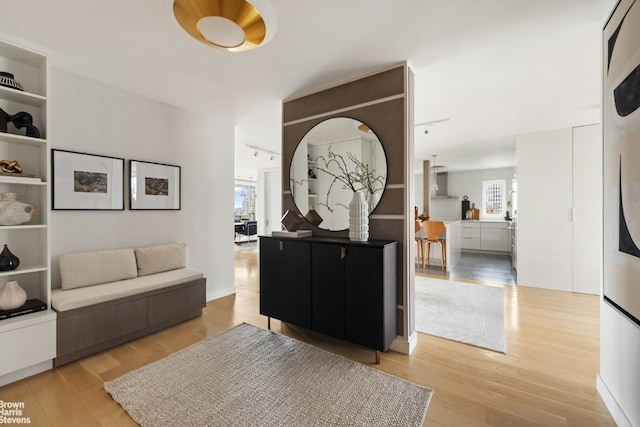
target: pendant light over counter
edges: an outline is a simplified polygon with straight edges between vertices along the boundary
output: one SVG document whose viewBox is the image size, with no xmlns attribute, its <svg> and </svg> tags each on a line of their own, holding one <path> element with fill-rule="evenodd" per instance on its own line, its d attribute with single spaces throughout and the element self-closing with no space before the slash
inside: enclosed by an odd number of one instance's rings
<svg viewBox="0 0 640 427">
<path fill-rule="evenodd" d="M 184 30 L 195 39 L 207 45 L 231 52 L 239 52 L 251 50 L 264 45 L 273 37 L 277 26 L 274 12 L 269 0 L 251 0 L 251 2 L 244 0 L 173 0 L 173 11 L 177 21 Z"/>
</svg>

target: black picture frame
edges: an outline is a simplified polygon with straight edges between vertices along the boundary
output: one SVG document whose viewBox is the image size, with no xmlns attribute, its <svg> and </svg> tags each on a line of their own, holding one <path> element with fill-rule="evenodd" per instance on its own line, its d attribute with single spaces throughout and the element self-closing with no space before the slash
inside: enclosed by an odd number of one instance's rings
<svg viewBox="0 0 640 427">
<path fill-rule="evenodd" d="M 129 195 L 129 208 L 132 210 L 181 210 L 181 167 L 176 165 L 143 161 L 139 160 L 129 160 L 129 180 L 130 184 Z"/>
<path fill-rule="evenodd" d="M 115 157 L 57 149 L 51 149 L 52 210 L 124 210 L 124 159 Z"/>
</svg>

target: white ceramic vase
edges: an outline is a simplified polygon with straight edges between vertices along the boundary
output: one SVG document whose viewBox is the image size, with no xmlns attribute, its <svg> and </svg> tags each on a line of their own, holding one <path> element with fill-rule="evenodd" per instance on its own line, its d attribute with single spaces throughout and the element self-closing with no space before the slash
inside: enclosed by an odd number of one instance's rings
<svg viewBox="0 0 640 427">
<path fill-rule="evenodd" d="M 27 299 L 27 295 L 25 291 L 20 287 L 17 281 L 13 280 L 14 281 L 7 281 L 4 288 L 0 294 L 0 310 L 11 310 L 20 307 L 25 304 Z"/>
<path fill-rule="evenodd" d="M 353 197 L 349 205 L 349 239 L 353 241 L 367 241 L 369 237 L 369 224 L 368 213 L 369 215 L 368 205 L 363 192 L 358 191 L 353 194 Z"/>
<path fill-rule="evenodd" d="M 370 213 L 374 210 L 378 203 L 380 199 L 380 194 L 378 193 L 371 193 L 373 194 L 369 194 L 368 201 L 369 209 L 369 213 Z"/>
</svg>

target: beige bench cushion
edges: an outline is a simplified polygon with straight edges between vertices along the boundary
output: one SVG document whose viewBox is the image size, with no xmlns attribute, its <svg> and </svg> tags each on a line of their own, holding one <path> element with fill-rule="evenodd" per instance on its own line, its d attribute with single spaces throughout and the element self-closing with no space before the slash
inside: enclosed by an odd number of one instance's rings
<svg viewBox="0 0 640 427">
<path fill-rule="evenodd" d="M 143 276 L 126 280 L 69 290 L 59 289 L 52 290 L 51 299 L 52 307 L 59 312 L 70 310 L 99 303 L 163 288 L 198 279 L 203 277 L 203 273 L 199 271 L 187 268 L 183 268 L 155 274 L 152 276 Z"/>
<path fill-rule="evenodd" d="M 133 278 L 137 276 L 137 267 L 134 249 L 125 249 L 104 251 L 88 252 L 73 254 L 67 254 L 60 256 L 59 262 L 61 279 L 61 287 L 66 290 L 112 282 L 127 279 Z"/>
<path fill-rule="evenodd" d="M 135 254 L 137 265 L 138 275 L 142 276 L 186 267 L 187 259 L 186 244 L 180 243 L 174 244 L 167 244 L 135 249 Z"/>
</svg>

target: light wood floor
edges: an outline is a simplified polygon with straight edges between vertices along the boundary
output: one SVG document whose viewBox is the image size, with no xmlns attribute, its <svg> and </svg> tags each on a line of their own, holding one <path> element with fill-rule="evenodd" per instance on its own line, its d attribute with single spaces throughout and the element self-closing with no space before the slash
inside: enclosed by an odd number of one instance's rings
<svg viewBox="0 0 640 427">
<path fill-rule="evenodd" d="M 507 286 L 506 318 L 507 334 L 507 355 L 419 333 L 417 347 L 411 356 L 390 352 L 381 356 L 381 365 L 373 365 L 373 353 L 369 350 L 275 321 L 271 323 L 273 330 L 302 340 L 435 390 L 435 394 L 428 411 L 424 426 L 615 426 L 595 388 L 598 369 L 599 323 L 598 297 L 521 287 Z M 200 340 L 242 322 L 266 328 L 266 319 L 258 314 L 258 268 L 255 251 L 236 252 L 236 276 L 237 294 L 209 302 L 202 317 L 102 353 L 0 388 L 0 400 L 24 402 L 23 416 L 30 417 L 33 426 L 129 426 L 135 424 L 103 389 L 103 382 L 161 358 Z"/>
</svg>

